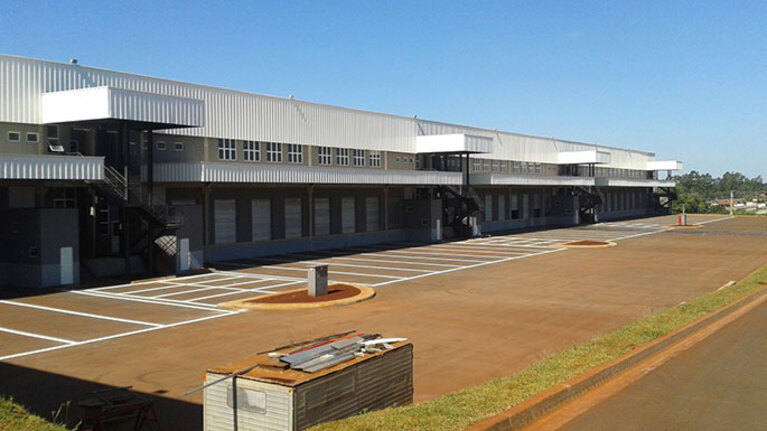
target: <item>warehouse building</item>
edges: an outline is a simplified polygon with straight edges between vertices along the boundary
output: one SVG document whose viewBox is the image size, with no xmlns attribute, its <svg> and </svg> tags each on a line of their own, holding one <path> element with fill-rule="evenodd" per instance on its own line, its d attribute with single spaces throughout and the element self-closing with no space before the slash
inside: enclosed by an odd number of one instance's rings
<svg viewBox="0 0 767 431">
<path fill-rule="evenodd" d="M 72 285 L 95 277 L 150 272 L 182 272 L 213 262 L 275 254 L 395 241 L 434 241 L 516 229 L 566 225 L 644 216 L 665 212 L 674 196 L 670 172 L 682 168 L 678 161 L 655 161 L 653 153 L 485 129 L 299 101 L 82 66 L 0 55 L 0 224 L 0 284 L 30 286 Z"/>
</svg>

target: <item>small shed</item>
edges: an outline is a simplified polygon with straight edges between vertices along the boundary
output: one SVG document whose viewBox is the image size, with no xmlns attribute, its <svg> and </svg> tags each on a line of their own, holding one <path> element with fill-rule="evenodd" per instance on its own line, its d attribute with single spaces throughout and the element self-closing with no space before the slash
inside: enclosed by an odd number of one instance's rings
<svg viewBox="0 0 767 431">
<path fill-rule="evenodd" d="M 266 353 L 245 358 L 226 365 L 209 369 L 205 376 L 206 382 L 212 382 L 240 370 L 257 365 L 251 370 L 205 388 L 204 395 L 204 431 L 287 430 L 301 430 L 317 424 L 395 405 L 400 406 L 411 404 L 413 399 L 412 361 L 413 357 L 413 345 L 408 342 L 397 342 L 377 352 L 365 354 L 313 373 L 292 369 L 278 359 Z"/>
</svg>

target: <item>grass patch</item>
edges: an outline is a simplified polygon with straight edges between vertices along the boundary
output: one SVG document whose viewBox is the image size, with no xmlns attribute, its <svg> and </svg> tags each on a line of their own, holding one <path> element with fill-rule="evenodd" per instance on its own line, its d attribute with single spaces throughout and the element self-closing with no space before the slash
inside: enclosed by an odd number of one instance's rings
<svg viewBox="0 0 767 431">
<path fill-rule="evenodd" d="M 514 375 L 469 388 L 428 401 L 403 407 L 396 407 L 363 414 L 343 420 L 323 424 L 313 427 L 312 431 L 385 430 L 397 431 L 414 429 L 439 431 L 462 430 L 481 420 L 502 412 L 533 396 L 620 356 L 692 322 L 697 319 L 754 291 L 767 281 L 767 265 L 741 282 L 718 291 L 710 293 L 625 326 L 613 332 L 574 346 L 530 366 Z"/>
<path fill-rule="evenodd" d="M 54 424 L 28 412 L 25 408 L 16 403 L 11 399 L 0 397 L 0 431 L 67 431 L 68 429 L 63 426 Z"/>
</svg>

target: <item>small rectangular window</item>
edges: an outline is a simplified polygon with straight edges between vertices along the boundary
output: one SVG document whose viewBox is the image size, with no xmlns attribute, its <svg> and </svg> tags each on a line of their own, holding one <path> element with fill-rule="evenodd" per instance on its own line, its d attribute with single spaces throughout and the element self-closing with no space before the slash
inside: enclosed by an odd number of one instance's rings
<svg viewBox="0 0 767 431">
<path fill-rule="evenodd" d="M 59 137 L 59 130 L 58 126 L 48 126 L 47 129 L 47 138 L 50 139 L 58 139 Z"/>
<path fill-rule="evenodd" d="M 21 134 L 18 132 L 8 132 L 8 141 L 11 142 L 19 142 L 21 137 Z"/>
<path fill-rule="evenodd" d="M 30 143 L 36 143 L 40 140 L 39 139 L 38 133 L 37 133 L 30 132 L 26 133 L 26 141 Z"/>
<path fill-rule="evenodd" d="M 365 157 L 364 150 L 353 149 L 353 163 L 355 167 L 364 167 L 365 165 Z"/>
<path fill-rule="evenodd" d="M 175 142 L 174 145 L 174 150 L 178 152 L 184 151 L 184 143 L 182 142 Z"/>
<path fill-rule="evenodd" d="M 321 165 L 332 165 L 332 149 L 329 147 L 318 147 L 318 163 Z"/>
<path fill-rule="evenodd" d="M 231 139 L 218 139 L 218 160 L 236 160 L 236 151 L 235 140 Z"/>
<path fill-rule="evenodd" d="M 472 166 L 474 171 L 480 171 L 481 167 L 481 160 L 477 158 L 473 158 L 472 161 Z"/>
<path fill-rule="evenodd" d="M 298 144 L 288 144 L 288 163 L 300 164 L 303 163 L 303 147 Z"/>
<path fill-rule="evenodd" d="M 349 149 L 345 149 L 340 148 L 336 149 L 336 164 L 339 166 L 348 166 L 349 164 Z"/>
<path fill-rule="evenodd" d="M 255 141 L 243 141 L 243 157 L 245 161 L 260 162 L 260 143 Z"/>
<path fill-rule="evenodd" d="M 270 142 L 266 144 L 267 158 L 267 162 L 280 163 L 282 162 L 282 144 L 278 143 L 272 143 Z"/>
<path fill-rule="evenodd" d="M 379 151 L 375 151 L 371 150 L 370 152 L 369 150 L 369 163 L 370 167 L 372 167 L 377 168 L 381 166 L 381 152 Z"/>
<path fill-rule="evenodd" d="M 166 143 L 163 141 L 157 141 L 156 144 L 157 151 L 166 151 Z"/>
</svg>

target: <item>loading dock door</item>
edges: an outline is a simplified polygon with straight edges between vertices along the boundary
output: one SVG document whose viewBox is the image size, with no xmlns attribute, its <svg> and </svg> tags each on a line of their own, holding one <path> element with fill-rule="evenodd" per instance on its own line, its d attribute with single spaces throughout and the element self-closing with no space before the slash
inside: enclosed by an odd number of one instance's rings
<svg viewBox="0 0 767 431">
<path fill-rule="evenodd" d="M 285 198 L 285 238 L 297 238 L 302 236 L 302 217 L 301 198 Z"/>
<path fill-rule="evenodd" d="M 223 200 L 214 200 L 214 227 L 215 231 L 214 240 L 215 244 L 232 243 L 236 242 L 236 201 L 233 199 L 227 199 Z"/>
<path fill-rule="evenodd" d="M 272 238 L 271 233 L 271 201 L 268 199 L 256 199 L 252 201 L 252 241 L 269 240 Z"/>
<path fill-rule="evenodd" d="M 356 230 L 356 223 L 355 219 L 356 215 L 355 208 L 355 197 L 343 197 L 342 200 L 342 233 L 354 233 Z"/>
<path fill-rule="evenodd" d="M 330 235 L 330 198 L 316 198 L 314 202 L 314 227 L 315 231 L 314 234 L 319 236 L 324 235 Z"/>
<path fill-rule="evenodd" d="M 178 271 L 180 272 L 189 271 L 190 267 L 189 238 L 179 238 L 178 241 Z"/>
<path fill-rule="evenodd" d="M 375 231 L 379 230 L 379 197 L 366 197 L 366 231 Z"/>
<path fill-rule="evenodd" d="M 60 247 L 60 284 L 63 285 L 73 284 L 74 282 L 73 251 L 73 247 Z"/>
</svg>

